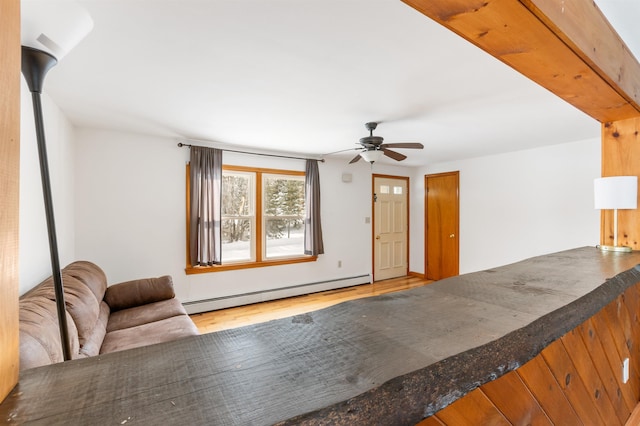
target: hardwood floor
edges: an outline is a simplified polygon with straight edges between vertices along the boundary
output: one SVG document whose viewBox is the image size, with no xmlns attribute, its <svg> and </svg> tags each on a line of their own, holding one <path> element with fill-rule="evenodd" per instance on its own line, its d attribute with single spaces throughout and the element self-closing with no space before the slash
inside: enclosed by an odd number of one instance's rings
<svg viewBox="0 0 640 426">
<path fill-rule="evenodd" d="M 414 276 L 409 276 L 372 283 L 300 296 L 237 307 L 190 315 L 201 333 L 208 333 L 287 317 L 309 312 L 328 307 L 345 301 L 409 289 L 422 286 L 434 282 Z"/>
</svg>

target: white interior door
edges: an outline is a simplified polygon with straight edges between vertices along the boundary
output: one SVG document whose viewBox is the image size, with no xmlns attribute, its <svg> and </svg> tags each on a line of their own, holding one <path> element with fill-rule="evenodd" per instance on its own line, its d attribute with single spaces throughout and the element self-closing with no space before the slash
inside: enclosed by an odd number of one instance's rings
<svg viewBox="0 0 640 426">
<path fill-rule="evenodd" d="M 374 177 L 374 281 L 383 280 L 408 275 L 408 262 L 407 258 L 408 246 L 408 183 L 407 179 L 383 177 Z"/>
</svg>

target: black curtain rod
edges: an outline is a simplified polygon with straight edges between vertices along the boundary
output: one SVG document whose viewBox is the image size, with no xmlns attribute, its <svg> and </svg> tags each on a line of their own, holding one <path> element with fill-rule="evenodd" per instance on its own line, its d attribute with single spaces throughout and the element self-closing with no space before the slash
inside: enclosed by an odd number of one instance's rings
<svg viewBox="0 0 640 426">
<path fill-rule="evenodd" d="M 221 148 L 224 151 L 244 154 L 264 156 L 290 159 L 307 160 L 307 159 L 316 160 L 322 162 L 326 161 L 323 159 L 317 159 L 301 157 L 290 156 L 271 154 L 250 152 L 237 150 L 233 150 Z M 179 147 L 187 147 L 191 148 L 193 145 L 180 142 L 176 145 Z"/>
</svg>

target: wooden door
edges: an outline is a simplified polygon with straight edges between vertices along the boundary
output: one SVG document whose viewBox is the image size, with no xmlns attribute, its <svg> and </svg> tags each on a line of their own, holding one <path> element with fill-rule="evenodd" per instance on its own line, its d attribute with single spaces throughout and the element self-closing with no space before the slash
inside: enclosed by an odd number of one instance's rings
<svg viewBox="0 0 640 426">
<path fill-rule="evenodd" d="M 374 250 L 374 281 L 383 280 L 408 275 L 408 178 L 401 178 L 386 176 L 374 176 L 373 193 L 374 204 L 373 244 Z"/>
<path fill-rule="evenodd" d="M 425 274 L 427 279 L 438 280 L 459 274 L 459 171 L 425 176 Z"/>
<path fill-rule="evenodd" d="M 0 395 L 0 403 L 18 381 L 19 349 L 18 317 L 19 269 L 18 255 L 19 177 L 20 95 L 20 0 L 0 0 L 0 49 L 3 65 L 0 69 L 0 92 L 2 96 L 2 107 L 0 107 L 0 233 L 2 237 L 0 241 Z"/>
</svg>

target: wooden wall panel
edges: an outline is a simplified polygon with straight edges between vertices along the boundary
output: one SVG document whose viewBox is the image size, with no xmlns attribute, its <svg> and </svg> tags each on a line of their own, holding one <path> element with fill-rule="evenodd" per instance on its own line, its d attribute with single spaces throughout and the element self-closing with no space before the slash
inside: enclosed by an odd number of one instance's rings
<svg viewBox="0 0 640 426">
<path fill-rule="evenodd" d="M 622 175 L 640 176 L 640 117 L 612 122 L 606 122 L 602 124 L 602 177 Z M 634 210 L 618 210 L 618 244 L 628 246 L 636 250 L 640 249 L 640 209 Z M 603 210 L 601 214 L 601 234 L 600 243 L 606 245 L 613 245 L 613 212 L 609 210 Z"/>
<path fill-rule="evenodd" d="M 608 394 L 602 379 L 598 373 L 598 368 L 594 368 L 596 363 L 592 356 L 588 351 L 582 339 L 577 330 L 573 330 L 561 338 L 564 347 L 572 362 L 572 363 L 590 395 L 592 401 L 606 424 L 613 425 L 618 424 L 622 425 L 631 412 L 629 411 L 625 412 L 626 408 L 622 404 L 621 398 L 617 398 L 616 393 L 612 396 Z M 604 365 L 601 370 L 606 370 Z M 614 421 L 618 418 L 618 422 Z"/>
<path fill-rule="evenodd" d="M 544 412 L 535 398 L 525 385 L 520 377 L 515 371 L 512 371 L 494 381 L 485 384 L 481 387 L 484 393 L 512 424 L 551 425 L 553 424 Z"/>
<path fill-rule="evenodd" d="M 1 0 L 0 5 L 0 50 L 3 64 L 0 68 L 0 92 L 1 96 L 0 111 L 0 401 L 4 399 L 18 381 L 19 346 L 18 337 L 18 296 L 19 288 L 18 275 L 19 269 L 18 256 L 19 151 L 20 117 L 20 33 L 19 0 Z"/>
<path fill-rule="evenodd" d="M 443 422 L 438 419 L 437 416 L 431 416 L 419 423 L 420 426 L 446 426 Z"/>
<path fill-rule="evenodd" d="M 634 384 L 634 390 L 637 397 L 640 397 L 640 361 L 635 357 L 631 356 L 632 340 L 632 334 L 630 328 L 630 322 L 623 307 L 619 304 L 621 300 L 617 299 L 605 307 L 602 312 L 613 336 L 614 344 L 624 361 L 625 357 L 630 359 L 630 379 Z"/>
<path fill-rule="evenodd" d="M 540 407 L 546 414 L 553 424 L 560 424 L 568 426 L 580 426 L 582 423 L 575 412 L 562 389 L 541 356 L 537 356 L 516 371 L 531 393 L 536 399 Z"/>
<path fill-rule="evenodd" d="M 480 390 L 473 392 L 466 397 L 458 400 L 449 406 L 437 413 L 436 416 L 440 421 L 446 425 L 467 426 L 487 425 L 496 426 L 510 426 L 509 422 L 493 404 L 489 398 Z"/>
<path fill-rule="evenodd" d="M 628 311 L 630 321 L 633 334 L 632 341 L 633 345 L 630 349 L 632 359 L 638 359 L 640 363 L 640 295 L 636 288 L 629 288 L 622 296 L 622 300 Z M 640 367 L 638 371 L 640 372 Z M 638 364 L 639 368 L 640 364 Z"/>
<path fill-rule="evenodd" d="M 628 425 L 633 415 L 640 417 L 636 408 L 640 399 L 640 282 L 627 290 L 592 317 L 543 349 L 541 353 L 521 367 L 479 387 L 423 421 L 420 426 L 509 424 L 518 425 L 561 425 L 565 426 L 582 425 Z M 622 361 L 630 357 L 630 380 L 625 384 L 622 379 Z"/>
<path fill-rule="evenodd" d="M 598 336 L 602 342 L 604 350 L 611 365 L 613 365 L 612 369 L 620 374 L 622 363 L 625 358 L 629 357 L 629 353 L 627 347 L 623 346 L 623 351 L 619 348 L 617 343 L 615 327 L 610 327 L 603 313 L 590 319 Z M 632 375 L 630 380 L 627 385 L 622 384 L 620 385 L 626 394 L 631 394 L 626 398 L 632 404 L 636 404 L 640 399 L 640 380 Z"/>
<path fill-rule="evenodd" d="M 600 378 L 608 396 L 614 407 L 619 418 L 623 421 L 627 419 L 635 407 L 635 402 L 632 398 L 625 398 L 625 394 L 632 396 L 630 393 L 622 391 L 620 370 L 621 360 L 614 364 L 610 363 L 605 353 L 601 342 L 596 333 L 591 321 L 587 321 L 577 328 L 576 331 L 584 343 L 586 352 L 592 359 L 592 364 L 595 368 L 596 372 Z"/>
<path fill-rule="evenodd" d="M 560 340 L 556 341 L 543 350 L 541 354 L 551 371 L 563 390 L 577 415 L 584 424 L 601 425 L 606 426 L 606 422 L 601 417 L 599 411 L 596 407 L 589 391 L 582 380 Z"/>
</svg>

